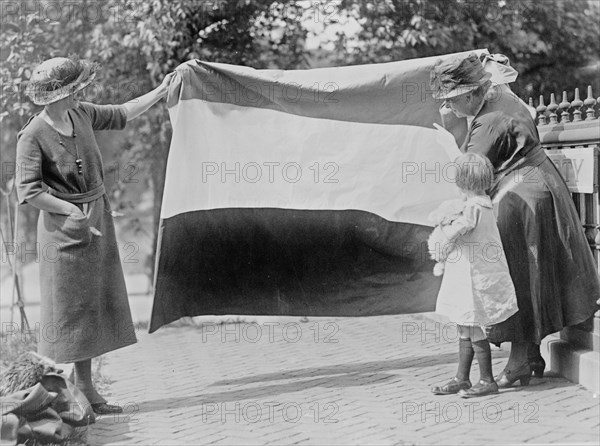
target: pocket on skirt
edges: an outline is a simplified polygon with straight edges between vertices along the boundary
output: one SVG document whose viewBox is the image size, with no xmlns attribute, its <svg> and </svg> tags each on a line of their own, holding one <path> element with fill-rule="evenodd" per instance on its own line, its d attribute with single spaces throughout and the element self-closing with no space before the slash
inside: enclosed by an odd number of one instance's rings
<svg viewBox="0 0 600 446">
<path fill-rule="evenodd" d="M 88 218 L 86 215 L 66 215 L 47 212 L 43 212 L 43 223 L 42 227 L 50 238 L 54 241 L 68 245 L 81 244 L 79 243 L 88 244 L 91 240 L 91 236 Z"/>
</svg>

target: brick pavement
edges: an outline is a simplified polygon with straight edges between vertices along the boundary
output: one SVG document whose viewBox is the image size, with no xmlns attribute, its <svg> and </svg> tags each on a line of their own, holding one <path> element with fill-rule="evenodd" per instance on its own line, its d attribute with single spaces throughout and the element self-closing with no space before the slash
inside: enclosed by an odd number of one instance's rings
<svg viewBox="0 0 600 446">
<path fill-rule="evenodd" d="M 109 399 L 124 406 L 126 414 L 101 417 L 88 431 L 89 445 L 320 444 L 490 444 L 525 443 L 598 444 L 600 437 L 599 399 L 586 389 L 554 375 L 533 380 L 528 387 L 503 390 L 500 394 L 466 401 L 456 396 L 433 396 L 428 389 L 452 377 L 456 369 L 457 349 L 454 330 L 424 314 L 368 318 L 311 319 L 303 324 L 296 318 L 244 318 L 255 323 L 198 326 L 192 323 L 163 328 L 153 334 L 139 333 L 139 344 L 106 355 L 102 368 L 103 375 L 113 378 Z M 503 350 L 494 350 L 494 371 L 500 371 L 509 353 Z M 479 372 L 475 363 L 471 378 L 476 381 Z"/>
</svg>

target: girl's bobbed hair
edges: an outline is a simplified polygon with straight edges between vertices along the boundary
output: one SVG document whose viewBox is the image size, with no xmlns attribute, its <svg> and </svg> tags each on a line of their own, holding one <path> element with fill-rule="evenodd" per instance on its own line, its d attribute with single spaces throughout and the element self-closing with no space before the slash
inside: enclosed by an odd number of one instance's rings
<svg viewBox="0 0 600 446">
<path fill-rule="evenodd" d="M 476 153 L 465 153 L 457 158 L 455 162 L 457 166 L 456 184 L 460 189 L 468 191 L 486 191 L 491 187 L 494 177 L 494 169 L 489 159 L 483 155 Z"/>
</svg>

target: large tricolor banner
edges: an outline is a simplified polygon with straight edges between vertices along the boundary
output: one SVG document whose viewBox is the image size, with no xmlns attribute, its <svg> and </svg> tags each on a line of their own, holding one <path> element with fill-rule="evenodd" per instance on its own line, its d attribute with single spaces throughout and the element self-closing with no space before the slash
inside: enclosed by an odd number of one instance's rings
<svg viewBox="0 0 600 446">
<path fill-rule="evenodd" d="M 156 265 L 155 293 L 150 332 L 183 316 L 230 314 L 320 316 L 361 316 L 433 311 L 440 280 L 431 273 L 433 264 L 427 255 L 426 240 L 431 229 L 426 217 L 441 201 L 457 197 L 451 161 L 458 151 L 451 135 L 433 126 L 440 123 L 439 102 L 433 100 L 429 86 L 429 72 L 439 57 L 380 64 L 304 70 L 266 70 L 193 60 L 180 65 L 167 99 L 173 131 L 164 190 Z"/>
</svg>

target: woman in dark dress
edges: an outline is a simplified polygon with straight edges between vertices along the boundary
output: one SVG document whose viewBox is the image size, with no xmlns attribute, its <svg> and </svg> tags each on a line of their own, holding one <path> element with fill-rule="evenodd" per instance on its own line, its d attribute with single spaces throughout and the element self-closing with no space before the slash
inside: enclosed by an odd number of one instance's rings
<svg viewBox="0 0 600 446">
<path fill-rule="evenodd" d="M 123 129 L 128 121 L 138 116 L 166 95 L 172 74 L 167 75 L 159 87 L 149 93 L 122 105 L 95 105 L 78 101 L 77 94 L 94 80 L 98 65 L 81 60 L 58 57 L 43 62 L 33 71 L 27 93 L 35 104 L 45 106 L 41 112 L 32 117 L 18 135 L 17 152 L 17 191 L 20 203 L 29 203 L 41 210 L 38 223 L 38 244 L 40 248 L 41 328 L 38 352 L 60 363 L 74 362 L 75 383 L 88 399 L 94 411 L 101 414 L 120 412 L 121 407 L 107 404 L 94 388 L 91 377 L 91 359 L 104 353 L 135 343 L 136 339 L 116 240 L 111 208 L 104 188 L 102 158 L 93 133 L 98 130 Z"/>
<path fill-rule="evenodd" d="M 489 78 L 476 54 L 442 60 L 432 70 L 432 87 L 435 99 L 444 99 L 457 117 L 465 117 L 470 121 L 461 150 L 465 152 L 478 152 L 488 157 L 495 168 L 496 180 L 490 192 L 496 211 L 498 224 L 511 276 L 515 286 L 519 310 L 517 314 L 506 321 L 492 327 L 488 334 L 488 340 L 493 343 L 512 342 L 509 361 L 497 379 L 499 387 L 506 387 L 523 378 L 521 384 L 527 383 L 532 371 L 538 376 L 542 376 L 545 365 L 539 351 L 540 342 L 544 337 L 565 327 L 578 324 L 590 318 L 599 309 L 600 283 L 594 259 L 568 189 L 562 177 L 541 147 L 535 122 L 526 106 L 508 88 L 498 90 L 502 93 L 493 97 L 485 96 L 490 86 Z"/>
</svg>

